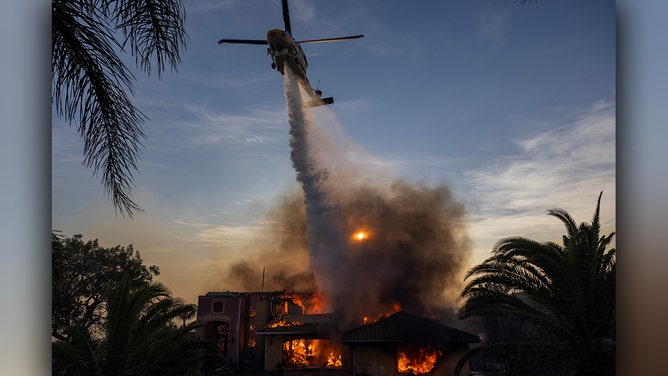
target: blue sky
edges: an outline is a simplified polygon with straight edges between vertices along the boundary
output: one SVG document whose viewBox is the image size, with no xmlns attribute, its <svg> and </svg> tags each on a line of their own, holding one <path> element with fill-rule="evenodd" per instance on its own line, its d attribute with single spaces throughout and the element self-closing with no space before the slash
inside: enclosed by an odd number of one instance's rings
<svg viewBox="0 0 668 376">
<path fill-rule="evenodd" d="M 542 240 L 560 241 L 562 225 L 544 214 L 548 208 L 563 207 L 579 222 L 590 220 L 599 191 L 603 191 L 602 216 L 605 234 L 615 230 L 615 5 L 613 1 L 543 1 L 518 7 L 511 1 L 440 2 L 291 0 L 292 32 L 297 40 L 363 34 L 365 38 L 338 43 L 303 44 L 310 63 L 308 74 L 311 83 L 335 98 L 335 105 L 314 110 L 321 116 L 332 120 L 335 139 L 343 148 L 360 148 L 360 166 L 377 166 L 400 179 L 448 186 L 466 207 L 472 245 L 471 264 L 487 257 L 494 243 L 502 237 L 520 235 Z M 143 125 L 147 137 L 136 177 L 135 200 L 146 210 L 132 219 L 116 216 L 97 177 L 81 165 L 82 144 L 75 130 L 54 116 L 52 134 L 52 226 L 67 235 L 83 233 L 86 238 L 97 238 L 106 246 L 134 244 L 147 263 L 159 265 L 162 280 L 178 295 L 191 302 L 210 289 L 226 290 L 226 286 L 218 285 L 219 277 L 231 263 L 253 254 L 249 241 L 263 234 L 263 216 L 280 196 L 297 185 L 289 156 L 288 127 L 282 77 L 271 66 L 263 46 L 217 45 L 218 38 L 263 38 L 269 28 L 282 28 L 280 0 L 213 1 L 196 0 L 186 2 L 189 41 L 178 74 L 166 74 L 162 80 L 136 72 L 135 103 L 151 119 Z"/>
</svg>

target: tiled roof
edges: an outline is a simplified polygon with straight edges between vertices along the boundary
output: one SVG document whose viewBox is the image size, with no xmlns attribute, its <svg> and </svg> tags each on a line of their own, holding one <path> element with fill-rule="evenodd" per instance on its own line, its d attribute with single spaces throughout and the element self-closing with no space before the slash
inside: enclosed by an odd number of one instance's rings
<svg viewBox="0 0 668 376">
<path fill-rule="evenodd" d="M 436 343 L 459 342 L 471 343 L 480 342 L 480 338 L 476 335 L 444 325 L 431 319 L 411 314 L 400 310 L 399 312 L 373 323 L 361 326 L 344 333 L 341 342 L 346 343 L 385 342 L 427 342 Z"/>
</svg>

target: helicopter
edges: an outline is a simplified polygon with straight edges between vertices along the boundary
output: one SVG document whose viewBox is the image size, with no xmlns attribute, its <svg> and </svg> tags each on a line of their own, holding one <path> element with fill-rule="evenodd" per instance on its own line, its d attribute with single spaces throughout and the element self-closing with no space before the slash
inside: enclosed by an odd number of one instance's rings
<svg viewBox="0 0 668 376">
<path fill-rule="evenodd" d="M 218 44 L 228 43 L 243 44 L 264 45 L 268 45 L 267 52 L 272 60 L 271 67 L 284 75 L 286 64 L 292 70 L 300 83 L 311 99 L 307 104 L 310 107 L 332 104 L 334 102 L 333 97 L 322 98 L 322 91 L 318 89 L 313 89 L 306 75 L 308 64 L 306 56 L 301 47 L 301 43 L 330 42 L 361 38 L 364 35 L 359 35 L 331 38 L 303 40 L 299 41 L 295 40 L 291 34 L 291 29 L 289 12 L 287 0 L 282 0 L 282 7 L 285 30 L 277 29 L 272 29 L 267 32 L 266 40 L 240 39 L 219 39 Z"/>
</svg>

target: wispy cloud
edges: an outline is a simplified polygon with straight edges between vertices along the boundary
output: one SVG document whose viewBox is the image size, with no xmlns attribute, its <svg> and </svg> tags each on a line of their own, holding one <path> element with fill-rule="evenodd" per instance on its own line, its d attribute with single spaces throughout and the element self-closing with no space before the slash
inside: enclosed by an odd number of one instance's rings
<svg viewBox="0 0 668 376">
<path fill-rule="evenodd" d="M 508 236 L 525 236 L 543 240 L 559 240 L 561 225 L 552 218 L 545 215 L 547 209 L 558 207 L 566 210 L 579 222 L 590 220 L 599 191 L 604 191 L 601 212 L 601 218 L 608 232 L 614 231 L 615 221 L 615 108 L 610 103 L 599 102 L 583 112 L 570 124 L 565 124 L 535 136 L 517 140 L 518 153 L 500 158 L 479 169 L 465 172 L 477 208 L 472 209 L 472 237 L 490 251 L 492 243 Z"/>
<path fill-rule="evenodd" d="M 220 113 L 209 111 L 198 106 L 193 106 L 189 111 L 197 117 L 186 126 L 196 131 L 189 138 L 190 147 L 213 143 L 260 144 L 275 142 L 277 132 L 284 132 L 286 125 L 279 120 L 285 117 L 284 111 L 258 109 L 254 109 L 250 113 L 238 114 Z"/>
<path fill-rule="evenodd" d="M 486 40 L 497 41 L 502 40 L 504 35 L 508 29 L 513 10 L 508 8 L 501 11 L 491 10 L 485 6 L 479 15 L 479 24 L 478 31 L 479 37 Z"/>
<path fill-rule="evenodd" d="M 236 88 L 254 85 L 260 82 L 264 82 L 269 80 L 273 77 L 269 75 L 264 75 L 262 76 L 254 76 L 250 78 L 246 79 L 234 78 L 226 78 L 222 80 L 224 85 Z"/>
<path fill-rule="evenodd" d="M 307 2 L 302 0 L 292 0 L 289 5 L 290 9 L 290 13 L 291 19 L 295 19 L 301 21 L 309 21 L 315 18 L 315 9 L 314 5 L 311 1 Z"/>
<path fill-rule="evenodd" d="M 204 245 L 211 245 L 218 246 L 237 247 L 241 245 L 247 244 L 259 233 L 261 233 L 262 226 L 251 224 L 246 225 L 221 225 L 205 229 L 194 234 L 194 239 L 195 239 Z"/>
<path fill-rule="evenodd" d="M 275 144 L 284 141 L 287 124 L 285 112 L 283 108 L 254 107 L 249 109 L 243 108 L 237 114 L 212 108 L 206 104 L 199 103 L 165 102 L 152 102 L 152 120 L 146 127 L 148 135 L 152 140 L 150 147 L 159 151 L 182 150 L 212 144 L 247 146 L 261 144 Z M 178 116 L 168 116 L 175 112 L 175 108 L 179 109 Z M 170 133 L 164 130 L 171 129 Z"/>
<path fill-rule="evenodd" d="M 240 2 L 238 0 L 192 0 L 185 3 L 187 12 L 194 14 L 204 14 L 217 11 L 228 9 L 233 7 Z"/>
</svg>

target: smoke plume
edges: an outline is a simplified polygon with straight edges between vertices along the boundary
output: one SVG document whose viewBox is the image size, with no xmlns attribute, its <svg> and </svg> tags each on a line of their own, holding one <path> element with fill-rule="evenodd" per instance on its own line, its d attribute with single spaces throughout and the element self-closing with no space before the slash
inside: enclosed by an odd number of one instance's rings
<svg viewBox="0 0 668 376">
<path fill-rule="evenodd" d="M 304 107 L 299 84 L 290 70 L 286 68 L 285 89 L 290 127 L 291 159 L 303 191 L 309 264 L 320 292 L 325 296 L 331 310 L 341 315 L 345 323 L 360 323 L 363 317 L 377 317 L 398 308 L 426 315 L 445 315 L 455 304 L 455 297 L 461 288 L 462 269 L 469 246 L 463 220 L 464 208 L 452 196 L 448 188 L 414 184 L 379 175 L 361 158 L 358 150 L 344 141 L 334 144 L 321 123 L 314 119 L 312 110 Z"/>
<path fill-rule="evenodd" d="M 303 202 L 303 194 L 295 189 L 287 192 L 280 198 L 275 206 L 269 210 L 260 227 L 264 230 L 245 245 L 247 249 L 252 250 L 245 259 L 232 265 L 228 273 L 214 285 L 223 286 L 228 290 L 239 291 L 273 291 L 286 290 L 291 292 L 298 291 L 317 291 L 313 271 L 308 268 L 308 249 L 305 236 L 306 230 L 306 221 Z"/>
</svg>

